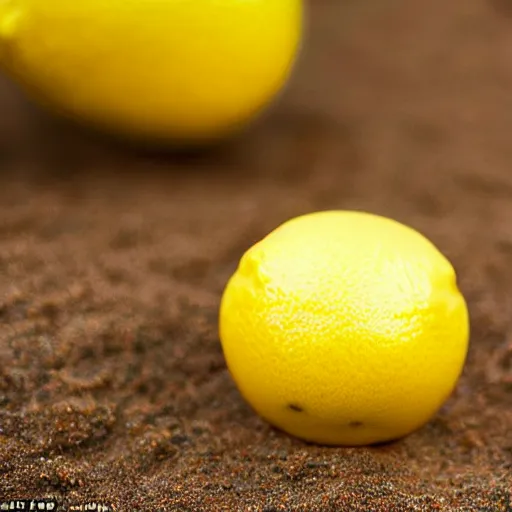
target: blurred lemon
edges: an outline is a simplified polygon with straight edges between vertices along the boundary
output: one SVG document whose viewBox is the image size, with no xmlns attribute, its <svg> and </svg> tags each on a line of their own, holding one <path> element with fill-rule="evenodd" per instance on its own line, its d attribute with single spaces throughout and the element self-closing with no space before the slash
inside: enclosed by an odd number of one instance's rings
<svg viewBox="0 0 512 512">
<path fill-rule="evenodd" d="M 469 329 L 466 303 L 457 286 L 453 267 L 430 241 L 413 229 L 393 220 L 364 212 L 326 211 L 301 216 L 286 222 L 247 251 L 225 289 L 220 308 L 220 337 L 228 367 L 242 395 L 261 416 L 280 429 L 305 440 L 324 444 L 359 445 L 388 441 L 407 435 L 427 422 L 450 395 L 462 371 L 468 347 Z"/>
<path fill-rule="evenodd" d="M 160 139 L 214 139 L 233 132 L 256 116 L 283 88 L 292 70 L 301 41 L 303 9 L 301 0 L 73 0 L 0 0 L 0 66 L 40 103 L 59 113 L 124 135 Z"/>
</svg>

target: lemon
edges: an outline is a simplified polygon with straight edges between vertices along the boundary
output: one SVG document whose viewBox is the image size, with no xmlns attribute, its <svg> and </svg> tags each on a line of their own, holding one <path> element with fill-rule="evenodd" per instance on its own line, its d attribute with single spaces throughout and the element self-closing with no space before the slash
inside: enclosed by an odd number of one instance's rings
<svg viewBox="0 0 512 512">
<path fill-rule="evenodd" d="M 39 103 L 55 112 L 125 135 L 160 140 L 201 140 L 222 137 L 238 129 L 263 110 L 284 87 L 293 68 L 299 49 L 302 33 L 303 6 L 300 0 L 23 0 L 0 0 L 0 66 Z"/>
<path fill-rule="evenodd" d="M 469 317 L 466 303 L 457 286 L 454 268 L 433 244 L 419 232 L 392 219 L 364 212 L 350 211 L 320 211 L 294 218 L 282 224 L 246 252 L 225 288 L 220 305 L 219 334 L 228 368 L 242 395 L 259 415 L 278 428 L 303 440 L 329 445 L 365 445 L 398 439 L 414 431 L 429 421 L 453 391 L 465 363 L 469 338 Z"/>
</svg>

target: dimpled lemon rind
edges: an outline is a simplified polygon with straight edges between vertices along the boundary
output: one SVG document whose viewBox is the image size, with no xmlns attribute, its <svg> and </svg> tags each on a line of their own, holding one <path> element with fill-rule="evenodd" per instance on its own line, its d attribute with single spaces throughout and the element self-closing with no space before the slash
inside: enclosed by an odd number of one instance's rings
<svg viewBox="0 0 512 512">
<path fill-rule="evenodd" d="M 293 68 L 301 44 L 303 12 L 302 0 L 164 0 L 0 0 L 0 67 L 18 82 L 38 103 L 55 112 L 125 136 L 149 139 L 191 142 L 215 139 L 232 133 L 250 121 L 264 109 L 284 87 Z"/>
<path fill-rule="evenodd" d="M 311 442 L 335 445 L 366 445 L 400 438 L 423 426 L 438 410 L 452 392 L 464 366 L 469 340 L 468 312 L 465 301 L 457 286 L 454 268 L 432 243 L 417 231 L 391 219 L 363 212 L 325 211 L 301 216 L 284 223 L 245 253 L 225 289 L 220 306 L 219 333 L 228 368 L 242 395 L 260 416 L 287 433 Z"/>
</svg>

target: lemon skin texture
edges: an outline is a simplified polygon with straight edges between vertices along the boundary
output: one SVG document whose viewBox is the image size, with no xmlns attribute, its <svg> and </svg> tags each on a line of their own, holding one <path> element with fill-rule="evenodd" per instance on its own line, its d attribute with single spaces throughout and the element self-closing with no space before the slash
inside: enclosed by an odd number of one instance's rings
<svg viewBox="0 0 512 512">
<path fill-rule="evenodd" d="M 194 142 L 215 140 L 237 131 L 267 107 L 285 86 L 294 66 L 301 44 L 303 21 L 303 6 L 301 0 L 57 0 L 0 0 L 0 66 L 41 105 L 58 113 L 124 136 L 153 140 Z"/>
<path fill-rule="evenodd" d="M 358 211 L 324 211 L 307 214 L 287 221 L 249 249 L 243 256 L 236 271 L 229 280 L 222 296 L 219 314 L 219 335 L 228 368 L 241 394 L 259 415 L 278 428 L 301 439 L 319 444 L 357 446 L 395 440 L 411 433 L 429 421 L 453 391 L 464 366 L 469 343 L 469 316 L 465 301 L 457 286 L 454 268 L 432 243 L 418 232 L 392 219 Z"/>
</svg>

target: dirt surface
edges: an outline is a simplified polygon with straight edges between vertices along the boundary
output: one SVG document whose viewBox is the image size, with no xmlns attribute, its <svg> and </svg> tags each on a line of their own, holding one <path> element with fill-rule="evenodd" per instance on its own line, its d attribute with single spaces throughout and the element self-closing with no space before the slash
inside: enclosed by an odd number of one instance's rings
<svg viewBox="0 0 512 512">
<path fill-rule="evenodd" d="M 240 138 L 204 155 L 177 156 L 138 151 L 34 113 L 16 89 L 2 78 L 0 95 L 0 500 L 55 497 L 63 506 L 101 500 L 124 511 L 217 510 L 512 511 L 512 167 L 512 5 L 506 0 L 331 1 L 311 2 L 308 36 L 293 80 L 274 110 Z M 256 416 L 240 397 L 226 369 L 217 334 L 219 295 L 245 249 L 289 217 L 327 208 L 356 208 L 391 216 L 424 232 L 452 260 L 471 311 L 472 331 L 469 359 L 456 391 L 431 423 L 404 439 L 383 446 L 353 449 L 312 446 L 278 432 Z"/>
</svg>

